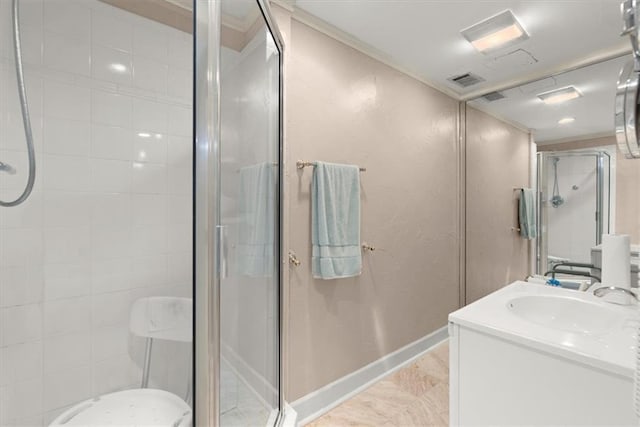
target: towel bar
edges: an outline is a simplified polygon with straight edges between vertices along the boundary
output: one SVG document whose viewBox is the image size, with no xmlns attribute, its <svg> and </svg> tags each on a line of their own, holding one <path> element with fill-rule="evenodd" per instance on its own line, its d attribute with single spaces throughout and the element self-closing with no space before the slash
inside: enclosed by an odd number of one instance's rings
<svg viewBox="0 0 640 427">
<path fill-rule="evenodd" d="M 376 247 L 372 245 L 365 243 L 364 244 L 363 242 L 362 247 L 363 250 L 372 252 L 376 250 Z"/>
<path fill-rule="evenodd" d="M 296 160 L 296 165 L 297 169 L 302 169 L 308 166 L 312 166 L 314 167 L 316 166 L 316 162 L 312 162 L 299 160 L 297 162 Z M 362 167 L 358 167 L 361 172 L 365 172 L 367 169 Z"/>
</svg>

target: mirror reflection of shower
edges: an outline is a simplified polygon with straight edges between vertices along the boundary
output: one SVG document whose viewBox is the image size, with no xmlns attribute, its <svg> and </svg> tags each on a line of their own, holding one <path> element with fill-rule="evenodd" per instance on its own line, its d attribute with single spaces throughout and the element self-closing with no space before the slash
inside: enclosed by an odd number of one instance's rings
<svg viewBox="0 0 640 427">
<path fill-rule="evenodd" d="M 611 145 L 611 150 L 576 150 L 560 152 L 542 152 L 538 154 L 538 188 L 541 193 L 541 201 L 539 209 L 538 271 L 546 272 L 556 264 L 569 261 L 574 262 L 590 263 L 591 248 L 601 243 L 602 233 L 608 233 L 611 228 L 610 195 L 614 190 L 615 183 L 610 181 L 610 169 L 615 163 L 615 147 Z"/>
</svg>

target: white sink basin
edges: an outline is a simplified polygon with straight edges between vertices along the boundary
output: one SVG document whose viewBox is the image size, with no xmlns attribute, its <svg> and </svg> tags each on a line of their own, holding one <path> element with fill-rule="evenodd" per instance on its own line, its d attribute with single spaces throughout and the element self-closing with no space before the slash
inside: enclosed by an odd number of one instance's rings
<svg viewBox="0 0 640 427">
<path fill-rule="evenodd" d="M 591 334 L 605 332 L 617 326 L 620 322 L 620 315 L 606 307 L 596 303 L 574 298 L 562 296 L 530 295 L 510 299 L 507 303 L 507 307 L 515 314 L 528 321 L 544 326 L 570 332 Z"/>
</svg>

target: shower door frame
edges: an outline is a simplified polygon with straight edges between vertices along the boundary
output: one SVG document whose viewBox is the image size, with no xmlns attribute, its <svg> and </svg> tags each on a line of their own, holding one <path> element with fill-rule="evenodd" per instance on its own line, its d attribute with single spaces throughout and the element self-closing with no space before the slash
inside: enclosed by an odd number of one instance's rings
<svg viewBox="0 0 640 427">
<path fill-rule="evenodd" d="M 193 117 L 194 135 L 194 225 L 193 229 L 194 337 L 193 365 L 194 425 L 216 427 L 220 426 L 220 298 L 221 232 L 220 221 L 221 217 L 219 196 L 221 192 L 221 139 L 220 102 L 221 0 L 194 0 L 194 113 Z M 255 0 L 278 50 L 278 85 L 278 150 L 279 174 L 276 205 L 278 209 L 277 273 L 278 279 L 276 306 L 277 314 L 276 349 L 278 404 L 278 415 L 274 424 L 279 425 L 284 419 L 285 402 L 282 387 L 284 383 L 282 364 L 283 339 L 281 333 L 283 325 L 283 304 L 282 279 L 286 265 L 282 261 L 284 196 L 284 41 L 269 7 L 268 0 Z"/>
<path fill-rule="evenodd" d="M 611 155 L 605 151 L 599 150 L 578 150 L 574 151 L 545 151 L 537 153 L 537 177 L 536 181 L 537 209 L 536 268 L 535 274 L 544 274 L 548 268 L 548 236 L 546 230 L 548 219 L 545 204 L 543 188 L 547 188 L 547 172 L 546 167 L 548 159 L 555 157 L 594 157 L 596 162 L 596 245 L 601 244 L 603 234 L 610 232 L 611 216 Z M 606 201 L 608 208 L 606 225 L 603 220 L 604 202 L 605 157 L 610 165 L 607 170 L 609 187 Z"/>
</svg>

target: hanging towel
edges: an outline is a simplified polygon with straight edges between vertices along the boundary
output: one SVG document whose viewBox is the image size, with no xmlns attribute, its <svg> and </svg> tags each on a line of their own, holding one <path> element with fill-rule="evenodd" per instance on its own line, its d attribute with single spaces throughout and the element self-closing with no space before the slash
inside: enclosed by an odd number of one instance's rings
<svg viewBox="0 0 640 427">
<path fill-rule="evenodd" d="M 272 277 L 275 269 L 274 250 L 274 241 L 276 226 L 275 220 L 276 178 L 275 174 L 276 170 L 271 163 L 262 163 L 246 167 L 240 169 L 240 198 L 239 203 L 240 219 L 237 252 L 237 269 L 240 274 L 252 277 Z"/>
<path fill-rule="evenodd" d="M 535 198 L 535 194 L 534 190 L 527 188 L 522 188 L 519 200 L 519 224 L 521 237 L 530 240 L 531 240 L 537 237 L 536 227 Z"/>
<path fill-rule="evenodd" d="M 362 261 L 360 242 L 360 179 L 358 166 L 317 162 L 313 175 L 312 194 L 312 274 L 314 278 L 327 279 L 344 278 L 361 275 Z"/>
</svg>

